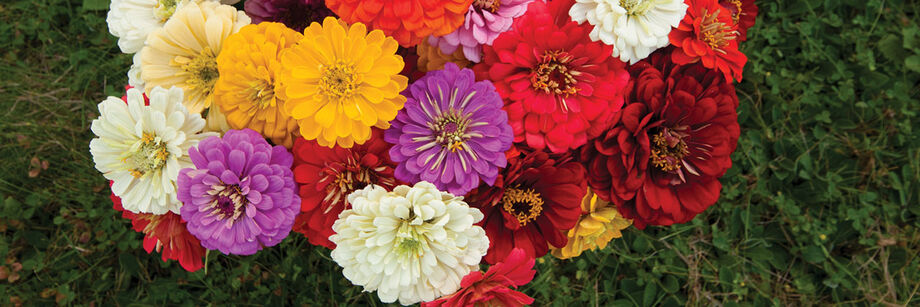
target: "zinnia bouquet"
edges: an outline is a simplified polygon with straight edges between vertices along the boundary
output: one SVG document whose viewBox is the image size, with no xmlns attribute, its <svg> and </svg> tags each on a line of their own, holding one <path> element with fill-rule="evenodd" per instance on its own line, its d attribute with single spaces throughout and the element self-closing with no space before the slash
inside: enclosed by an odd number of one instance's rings
<svg viewBox="0 0 920 307">
<path fill-rule="evenodd" d="M 110 181 L 113 205 L 144 237 L 144 248 L 193 272 L 202 268 L 206 251 L 248 256 L 278 244 L 294 233 L 328 252 L 350 282 L 378 295 L 382 302 L 439 306 L 501 305 L 522 306 L 535 300 L 515 289 L 535 278 L 534 259 L 548 255 L 565 259 L 603 248 L 629 228 L 686 223 L 716 202 L 740 134 L 734 81 L 741 81 L 746 56 L 738 50 L 757 18 L 754 0 L 247 0 L 232 6 L 216 0 L 113 0 L 107 24 L 123 52 L 135 54 L 125 97 L 102 100 L 89 147 L 97 169 Z"/>
</svg>

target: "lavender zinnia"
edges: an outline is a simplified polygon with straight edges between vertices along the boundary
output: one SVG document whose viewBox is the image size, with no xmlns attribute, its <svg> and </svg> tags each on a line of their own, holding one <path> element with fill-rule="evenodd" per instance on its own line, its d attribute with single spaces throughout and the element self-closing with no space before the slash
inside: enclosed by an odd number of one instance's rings
<svg viewBox="0 0 920 307">
<path fill-rule="evenodd" d="M 325 17 L 334 15 L 332 11 L 327 8 L 324 0 L 247 0 L 244 4 L 244 9 L 247 14 L 252 19 L 252 23 L 257 24 L 266 21 L 283 23 L 288 27 L 299 32 L 303 32 L 304 28 L 312 22 L 321 22 Z"/>
<path fill-rule="evenodd" d="M 250 255 L 265 247 L 273 246 L 281 242 L 289 233 L 299 209 L 300 201 L 291 169 L 294 157 L 281 145 L 272 147 L 254 129 L 229 130 L 222 138 L 210 137 L 201 141 L 196 148 L 190 148 L 188 153 L 195 167 L 180 170 L 177 182 L 179 200 L 185 204 L 179 209 L 190 233 L 199 239 L 205 248 L 218 250 L 226 254 Z"/>
<path fill-rule="evenodd" d="M 481 61 L 481 51 L 482 45 L 491 45 L 495 39 L 500 34 L 511 29 L 513 19 L 523 15 L 527 9 L 527 5 L 534 0 L 474 0 L 466 15 L 464 24 L 454 32 L 441 37 L 429 36 L 429 44 L 439 47 L 444 54 L 453 54 L 458 47 L 462 47 L 464 56 L 469 60 L 477 63 Z"/>
<path fill-rule="evenodd" d="M 397 179 L 413 183 L 427 181 L 455 195 L 463 195 L 479 185 L 480 180 L 490 185 L 494 183 L 499 169 L 507 164 L 504 152 L 509 149 L 513 140 L 513 132 L 507 121 L 507 113 L 501 109 L 504 104 L 490 81 L 476 82 L 473 71 L 469 69 L 460 70 L 458 66 L 448 62 L 443 70 L 431 71 L 411 85 L 403 93 L 407 98 L 405 106 L 391 123 L 391 128 L 385 131 L 384 140 L 395 145 L 389 151 L 392 161 L 399 163 L 394 173 Z"/>
</svg>

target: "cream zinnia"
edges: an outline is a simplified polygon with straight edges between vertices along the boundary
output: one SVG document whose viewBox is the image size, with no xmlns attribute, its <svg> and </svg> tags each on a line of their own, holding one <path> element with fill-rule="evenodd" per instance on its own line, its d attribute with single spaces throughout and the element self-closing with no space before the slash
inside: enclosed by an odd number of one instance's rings
<svg viewBox="0 0 920 307">
<path fill-rule="evenodd" d="M 481 227 L 474 225 L 484 217 L 478 209 L 470 207 L 459 197 L 438 190 L 433 184 L 422 181 L 412 187 L 401 185 L 388 192 L 380 186 L 370 185 L 349 195 L 348 200 L 352 207 L 342 212 L 332 228 L 337 233 L 329 237 L 337 246 L 331 254 L 334 261 L 344 268 L 343 273 L 354 284 L 364 286 L 365 291 L 377 291 L 382 302 L 389 303 L 399 300 L 400 304 L 407 305 L 423 301 L 431 301 L 443 295 L 454 293 L 459 289 L 462 278 L 471 271 L 479 270 L 478 264 L 489 247 L 489 240 Z"/>
<path fill-rule="evenodd" d="M 594 41 L 601 41 L 614 47 L 612 56 L 632 64 L 649 56 L 652 52 L 669 44 L 668 35 L 673 28 L 678 26 L 685 14 L 688 7 L 683 0 L 578 0 L 569 11 L 572 20 L 581 24 L 586 21 L 594 27 L 589 36 Z"/>
<path fill-rule="evenodd" d="M 124 209 L 137 213 L 165 214 L 168 210 L 178 214 L 181 204 L 177 198 L 175 183 L 180 169 L 193 166 L 187 154 L 188 149 L 206 137 L 217 134 L 200 132 L 206 124 L 199 114 L 190 114 L 182 104 L 183 92 L 178 88 L 165 89 L 157 87 L 150 90 L 150 106 L 145 106 L 142 92 L 131 88 L 127 92 L 127 104 L 119 98 L 109 97 L 98 105 L 100 117 L 92 122 L 91 129 L 96 136 L 89 144 L 96 168 L 108 179 L 113 181 L 112 192 L 123 200 Z"/>
<path fill-rule="evenodd" d="M 141 76 L 148 88 L 157 86 L 166 87 L 174 86 L 183 88 L 187 96 L 186 107 L 193 113 L 199 113 L 211 105 L 213 89 L 218 77 L 216 57 L 220 53 L 223 41 L 232 34 L 238 32 L 240 28 L 250 23 L 250 19 L 243 11 L 238 11 L 233 7 L 213 1 L 191 1 L 181 6 L 163 26 L 149 35 L 146 46 L 142 49 L 141 62 Z"/>
</svg>

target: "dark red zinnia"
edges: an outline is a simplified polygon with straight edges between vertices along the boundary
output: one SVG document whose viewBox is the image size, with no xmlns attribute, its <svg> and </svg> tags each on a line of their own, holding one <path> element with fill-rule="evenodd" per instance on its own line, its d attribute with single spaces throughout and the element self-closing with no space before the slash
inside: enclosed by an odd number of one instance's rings
<svg viewBox="0 0 920 307">
<path fill-rule="evenodd" d="M 314 141 L 310 141 L 300 138 L 295 141 L 293 149 L 294 159 L 294 180 L 300 184 L 301 209 L 302 213 L 296 217 L 293 228 L 294 231 L 304 234 L 312 244 L 334 249 L 336 245 L 327 238 L 333 234 L 332 225 L 344 209 L 348 208 L 347 195 L 370 184 L 376 184 L 390 190 L 398 184 L 393 174 L 396 164 L 390 160 L 388 153 L 391 144 L 384 142 L 382 130 L 374 128 L 370 139 L 363 144 L 348 148 L 335 147 L 331 148 L 320 145 Z"/>
<path fill-rule="evenodd" d="M 474 67 L 478 79 L 490 79 L 505 102 L 505 109 L 509 115 L 509 123 L 515 132 L 515 142 L 540 150 L 546 148 L 555 153 L 565 152 L 585 144 L 587 140 L 598 136 L 606 127 L 613 114 L 621 108 L 629 75 L 625 70 L 625 63 L 611 59 L 612 47 L 599 42 L 592 42 L 588 35 L 592 28 L 589 24 L 579 25 L 571 20 L 568 14 L 574 0 L 561 0 L 548 3 L 541 1 L 533 1 L 524 15 L 514 20 L 512 29 L 499 35 L 491 46 L 483 46 L 483 61 Z"/>
<path fill-rule="evenodd" d="M 534 303 L 534 299 L 513 289 L 528 283 L 532 280 L 536 272 L 533 268 L 535 258 L 528 258 L 525 252 L 519 248 L 515 248 L 504 261 L 491 266 L 486 273 L 474 271 L 463 277 L 461 281 L 461 289 L 454 293 L 431 302 L 422 303 L 422 307 L 459 306 L 499 306 L 512 307 L 523 306 Z"/>
<path fill-rule="evenodd" d="M 742 74 L 747 58 L 738 48 L 738 38 L 739 33 L 732 19 L 732 13 L 727 9 L 721 6 L 717 0 L 685 0 L 689 7 L 685 16 L 678 27 L 672 30 L 669 36 L 670 43 L 677 47 L 671 54 L 673 62 L 682 65 L 692 63 L 701 62 L 706 68 L 715 69 L 723 73 L 726 80 L 742 81 Z"/>
<path fill-rule="evenodd" d="M 586 191 L 585 170 L 583 166 L 568 157 L 553 158 L 545 152 L 536 151 L 524 155 L 510 158 L 508 167 L 502 171 L 493 186 L 481 185 L 468 196 L 470 205 L 478 208 L 484 213 L 484 219 L 480 222 L 490 240 L 489 252 L 484 256 L 485 261 L 493 264 L 507 257 L 513 248 L 522 248 L 527 256 L 533 258 L 542 256 L 548 252 L 549 246 L 562 247 L 568 243 L 563 231 L 571 229 L 579 219 L 581 212 L 580 203 Z"/>
<path fill-rule="evenodd" d="M 123 209 L 121 199 L 113 194 L 110 194 L 114 209 L 122 213 L 122 217 L 131 220 L 135 231 L 145 233 L 143 247 L 149 254 L 155 250 L 161 253 L 163 261 L 172 260 L 177 260 L 183 269 L 193 272 L 203 268 L 202 258 L 206 255 L 206 249 L 202 247 L 199 240 L 188 232 L 185 221 L 178 215 L 171 212 L 161 215 L 157 215 L 146 213 L 133 213 Z"/>
<path fill-rule="evenodd" d="M 757 15 L 759 10 L 755 3 L 755 0 L 719 0 L 720 5 L 731 12 L 732 19 L 739 32 L 738 40 L 743 42 L 747 40 L 747 30 L 755 24 Z"/>
<path fill-rule="evenodd" d="M 613 127 L 582 150 L 581 157 L 587 168 L 589 185 L 602 199 L 613 201 L 626 218 L 635 220 L 635 225 L 641 229 L 648 225 L 670 225 L 676 223 L 685 223 L 717 201 L 722 186 L 718 180 L 731 166 L 730 154 L 734 151 L 740 133 L 736 111 L 738 101 L 733 84 L 727 81 L 716 71 L 705 68 L 702 64 L 677 65 L 670 60 L 671 48 L 665 48 L 630 67 L 631 74 L 629 102 L 615 118 Z"/>
</svg>

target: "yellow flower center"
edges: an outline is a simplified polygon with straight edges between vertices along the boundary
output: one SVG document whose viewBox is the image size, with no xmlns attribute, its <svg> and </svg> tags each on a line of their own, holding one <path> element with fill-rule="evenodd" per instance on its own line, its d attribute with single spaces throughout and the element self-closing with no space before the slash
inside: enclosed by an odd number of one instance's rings
<svg viewBox="0 0 920 307">
<path fill-rule="evenodd" d="M 742 4 L 740 0 L 730 0 L 729 2 L 736 7 L 736 12 L 732 13 L 732 18 L 734 23 L 737 24 L 743 11 L 742 8 Z"/>
<path fill-rule="evenodd" d="M 174 14 L 178 4 L 180 0 L 159 0 L 155 6 L 154 15 L 160 19 L 160 23 L 164 23 L 167 20 Z"/>
<path fill-rule="evenodd" d="M 205 47 L 199 54 L 191 58 L 179 56 L 175 60 L 189 75 L 186 84 L 189 90 L 198 91 L 202 92 L 204 96 L 209 96 L 212 91 L 219 77 L 218 67 L 216 59 L 217 55 L 209 47 Z"/>
<path fill-rule="evenodd" d="M 684 140 L 687 134 L 680 132 L 685 129 L 672 129 L 664 128 L 652 137 L 651 155 L 652 165 L 666 172 L 678 171 L 681 167 L 683 158 L 690 152 Z"/>
<path fill-rule="evenodd" d="M 330 99 L 340 101 L 353 95 L 358 84 L 354 66 L 340 62 L 337 64 L 324 68 L 321 74 L 322 76 L 319 85 L 321 92 Z"/>
<path fill-rule="evenodd" d="M 727 45 L 730 41 L 735 39 L 738 32 L 732 30 L 730 25 L 718 22 L 717 18 L 720 10 L 716 10 L 714 13 L 710 14 L 704 9 L 704 15 L 700 26 L 701 32 L 698 38 L 706 43 L 714 50 L 721 53 L 725 53 L 721 48 Z"/>
<path fill-rule="evenodd" d="M 520 226 L 526 226 L 527 223 L 533 221 L 542 214 L 543 201 L 540 194 L 531 189 L 508 188 L 504 193 L 501 201 L 504 210 L 513 216 L 518 220 Z"/>
<path fill-rule="evenodd" d="M 167 148 L 167 144 L 151 133 L 144 133 L 138 144 L 134 145 L 138 148 L 133 151 L 128 152 L 126 157 L 121 160 L 125 163 L 133 166 L 131 173 L 135 178 L 139 178 L 152 171 L 158 170 L 164 166 L 166 161 L 169 157 L 169 153 Z"/>
<path fill-rule="evenodd" d="M 548 94 L 562 95 L 567 96 L 575 94 L 579 91 L 575 86 L 577 82 L 576 76 L 581 73 L 570 69 L 569 64 L 575 59 L 568 52 L 557 50 L 555 51 L 545 51 L 544 55 L 538 58 L 539 63 L 537 67 L 533 68 L 530 77 L 532 86 L 535 90 L 542 91 Z"/>
<path fill-rule="evenodd" d="M 491 12 L 492 13 L 496 13 L 498 10 L 500 6 L 500 0 L 474 0 L 473 5 L 474 8 L 482 10 L 487 10 Z"/>
<path fill-rule="evenodd" d="M 639 16 L 643 15 L 652 8 L 654 7 L 653 1 L 641 0 L 620 0 L 619 5 L 627 11 L 627 15 L 632 16 Z"/>
<path fill-rule="evenodd" d="M 467 128 L 470 123 L 470 118 L 471 114 L 464 114 L 451 110 L 444 115 L 429 123 L 430 129 L 434 132 L 435 142 L 448 149 L 452 152 L 464 149 L 464 142 L 472 137 L 466 133 Z"/>
<path fill-rule="evenodd" d="M 259 79 L 251 82 L 249 87 L 246 91 L 246 97 L 256 106 L 260 109 L 264 109 L 270 106 L 275 106 L 274 100 L 275 94 L 274 89 L 274 85 L 267 80 Z"/>
<path fill-rule="evenodd" d="M 216 215 L 219 220 L 231 219 L 233 221 L 239 218 L 245 210 L 244 206 L 248 205 L 248 201 L 242 193 L 240 187 L 235 184 L 231 185 L 222 185 L 214 186 L 212 190 L 207 192 L 214 196 L 208 208 L 212 209 L 210 215 Z"/>
</svg>

